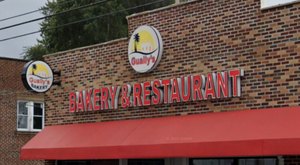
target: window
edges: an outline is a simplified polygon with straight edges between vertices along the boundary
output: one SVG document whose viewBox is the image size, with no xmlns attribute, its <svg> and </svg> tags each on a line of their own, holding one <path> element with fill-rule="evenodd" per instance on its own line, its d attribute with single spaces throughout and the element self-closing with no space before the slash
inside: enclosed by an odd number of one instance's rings
<svg viewBox="0 0 300 165">
<path fill-rule="evenodd" d="M 233 165 L 234 160 L 232 159 L 192 159 L 191 163 L 189 164 L 192 165 Z"/>
<path fill-rule="evenodd" d="M 164 165 L 164 159 L 128 159 L 128 165 Z"/>
<path fill-rule="evenodd" d="M 24 101 L 18 101 L 17 108 L 17 130 L 20 131 L 29 131 L 36 132 L 41 130 L 44 126 L 44 104 L 40 102 Z"/>
<path fill-rule="evenodd" d="M 277 160 L 274 158 L 255 158 L 257 159 L 253 158 L 250 158 L 246 159 L 239 159 L 239 160 L 238 164 L 241 165 L 275 165 L 277 164 Z"/>
<path fill-rule="evenodd" d="M 224 159 L 190 159 L 190 165 L 277 165 L 277 159 L 275 158 L 228 158 Z"/>
<path fill-rule="evenodd" d="M 119 165 L 119 160 L 115 160 L 116 159 L 112 160 L 62 160 L 56 161 L 56 164 L 59 165 Z"/>
<path fill-rule="evenodd" d="M 293 3 L 299 2 L 300 0 L 261 0 L 261 9 L 266 9 L 279 6 L 285 5 Z"/>
</svg>

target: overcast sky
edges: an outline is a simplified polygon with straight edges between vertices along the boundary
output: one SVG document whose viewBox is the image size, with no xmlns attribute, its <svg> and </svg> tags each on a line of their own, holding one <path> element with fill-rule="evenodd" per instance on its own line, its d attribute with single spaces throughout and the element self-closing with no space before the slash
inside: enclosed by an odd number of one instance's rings
<svg viewBox="0 0 300 165">
<path fill-rule="evenodd" d="M 0 20 L 9 17 L 13 16 L 27 12 L 39 9 L 40 7 L 44 6 L 47 0 L 6 0 L 2 1 L 0 0 Z M 24 47 L 32 46 L 37 43 L 36 39 L 40 37 L 39 33 L 19 38 L 6 41 L 0 42 L 0 56 L 3 57 L 18 58 L 22 58 L 21 56 L 24 51 Z M 35 22 L 4 30 L 0 30 L 0 40 L 6 38 L 31 32 L 40 30 L 39 23 L 42 21 Z M 14 24 L 33 19 L 44 16 L 39 12 L 35 12 L 35 13 L 5 21 L 0 21 L 0 28 Z"/>
</svg>

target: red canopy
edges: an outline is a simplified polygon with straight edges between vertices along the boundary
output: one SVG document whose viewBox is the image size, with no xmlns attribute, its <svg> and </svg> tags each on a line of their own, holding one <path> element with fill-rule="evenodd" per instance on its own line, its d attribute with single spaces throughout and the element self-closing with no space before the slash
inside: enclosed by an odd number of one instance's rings
<svg viewBox="0 0 300 165">
<path fill-rule="evenodd" d="M 182 157 L 223 157 L 246 156 L 300 155 L 300 107 L 285 107 L 273 109 L 236 111 L 183 116 L 157 118 L 133 120 L 79 124 L 52 126 L 46 127 L 25 145 L 21 150 L 21 159 L 69 160 L 76 159 L 108 159 L 131 158 L 159 158 Z"/>
</svg>

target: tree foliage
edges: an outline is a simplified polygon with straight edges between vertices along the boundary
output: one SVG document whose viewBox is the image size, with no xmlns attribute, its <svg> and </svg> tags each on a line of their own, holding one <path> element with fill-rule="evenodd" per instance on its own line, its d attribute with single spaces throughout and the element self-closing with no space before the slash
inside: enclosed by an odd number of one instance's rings
<svg viewBox="0 0 300 165">
<path fill-rule="evenodd" d="M 25 49 L 25 53 L 23 57 L 24 59 L 31 60 L 42 60 L 42 56 L 46 54 L 47 54 L 47 52 L 45 48 L 42 44 L 37 44 L 31 47 L 26 47 Z"/>
<path fill-rule="evenodd" d="M 46 16 L 70 10 L 72 11 L 46 18 L 41 24 L 41 33 L 42 39 L 38 40 L 38 44 L 32 47 L 26 48 L 24 57 L 28 59 L 41 59 L 42 55 L 75 48 L 103 42 L 127 36 L 127 25 L 126 16 L 131 14 L 164 6 L 173 3 L 174 0 L 166 0 L 162 2 L 134 9 L 135 10 L 126 10 L 126 9 L 145 4 L 157 1 L 158 0 L 107 0 L 109 1 L 102 0 L 104 2 L 93 6 L 77 10 L 71 10 L 82 6 L 101 1 L 101 0 L 76 0 L 72 1 L 68 0 L 57 0 L 55 1 L 48 1 L 46 5 L 42 9 L 42 13 Z M 84 21 L 79 23 L 75 23 L 73 22 Z M 91 19 L 91 18 L 99 17 L 96 19 Z"/>
</svg>

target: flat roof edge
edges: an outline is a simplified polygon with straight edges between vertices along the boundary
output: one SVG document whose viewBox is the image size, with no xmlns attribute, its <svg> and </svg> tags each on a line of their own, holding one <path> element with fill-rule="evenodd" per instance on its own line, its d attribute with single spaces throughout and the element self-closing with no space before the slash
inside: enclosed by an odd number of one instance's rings
<svg viewBox="0 0 300 165">
<path fill-rule="evenodd" d="M 64 50 L 66 51 L 61 51 L 49 54 L 44 55 L 43 57 L 55 56 L 58 55 L 63 54 L 69 52 L 81 50 L 90 48 L 94 47 L 99 46 L 110 44 L 117 42 L 124 41 L 122 40 L 127 40 L 128 38 L 126 37 L 121 38 L 117 39 L 104 42 L 91 45 L 80 47 L 72 49 Z"/>
<path fill-rule="evenodd" d="M 19 59 L 15 58 L 7 57 L 0 56 L 0 60 L 9 60 L 14 61 L 27 62 L 31 60 Z"/>
</svg>

